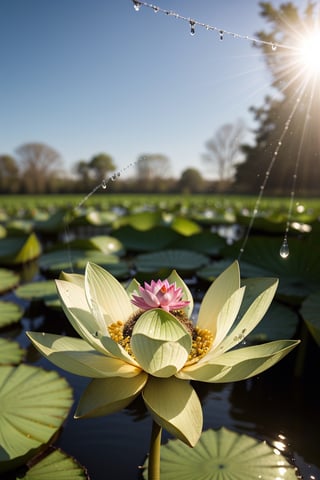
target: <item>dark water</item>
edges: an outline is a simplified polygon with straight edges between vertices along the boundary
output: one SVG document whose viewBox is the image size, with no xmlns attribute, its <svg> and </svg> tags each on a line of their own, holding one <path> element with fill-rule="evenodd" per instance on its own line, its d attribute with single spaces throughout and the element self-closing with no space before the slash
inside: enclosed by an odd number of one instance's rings
<svg viewBox="0 0 320 480">
<path fill-rule="evenodd" d="M 247 434 L 261 440 L 265 440 L 271 443 L 280 439 L 287 447 L 282 453 L 297 467 L 303 479 L 320 480 L 320 406 L 318 388 L 319 381 L 320 351 L 310 336 L 300 376 L 294 374 L 299 358 L 299 347 L 290 353 L 286 358 L 266 372 L 250 380 L 229 384 L 194 384 L 203 405 L 204 417 L 204 430 L 211 428 L 217 429 L 223 426 L 234 431 Z M 23 320 L 23 329 L 15 335 L 21 344 L 29 347 L 27 362 L 50 369 L 55 369 L 68 380 L 74 390 L 75 403 L 56 444 L 86 467 L 92 480 L 108 480 L 112 479 L 135 480 L 142 479 L 139 465 L 143 465 L 149 446 L 149 439 L 151 431 L 151 421 L 141 400 L 137 399 L 130 407 L 120 413 L 96 419 L 76 420 L 72 418 L 77 400 L 87 384 L 91 380 L 70 374 L 58 369 L 37 354 L 29 344 L 24 333 L 26 329 L 39 330 L 70 335 L 71 330 L 62 315 L 41 309 L 40 313 L 33 309 L 30 317 Z M 167 433 L 163 432 L 162 442 L 165 443 L 169 437 Z"/>
</svg>

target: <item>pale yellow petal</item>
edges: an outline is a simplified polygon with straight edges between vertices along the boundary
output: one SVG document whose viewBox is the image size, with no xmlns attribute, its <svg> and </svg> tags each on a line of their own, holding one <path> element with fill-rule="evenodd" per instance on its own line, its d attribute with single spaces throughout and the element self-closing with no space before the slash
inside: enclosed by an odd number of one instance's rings
<svg viewBox="0 0 320 480">
<path fill-rule="evenodd" d="M 133 307 L 126 291 L 119 281 L 108 272 L 101 267 L 92 263 L 88 263 L 86 268 L 85 277 L 85 290 L 88 303 L 95 317 L 98 319 L 99 323 L 103 323 L 106 327 L 111 323 L 119 321 L 126 322 L 130 317 L 134 311 Z M 104 331 L 103 334 L 109 334 Z"/>
<path fill-rule="evenodd" d="M 179 373 L 179 377 L 194 380 L 212 383 L 223 383 L 243 380 L 259 374 L 266 370 L 278 362 L 301 342 L 298 340 L 280 340 L 260 345 L 241 348 L 227 352 L 209 362 L 204 362 L 201 364 L 195 364 L 185 368 Z"/>
<path fill-rule="evenodd" d="M 181 277 L 178 274 L 174 269 L 168 278 L 169 283 L 176 283 L 176 286 L 182 288 L 182 300 L 189 301 L 189 303 L 183 310 L 190 319 L 191 317 L 194 305 L 193 298 L 191 293 L 188 287 Z"/>
<path fill-rule="evenodd" d="M 222 382 L 231 382 L 243 380 L 259 374 L 270 368 L 281 360 L 299 344 L 301 340 L 279 340 L 264 344 L 237 349 L 225 353 L 215 360 L 218 363 L 231 367 L 230 371 L 225 374 L 219 381 Z"/>
<path fill-rule="evenodd" d="M 144 370 L 152 375 L 165 378 L 173 375 L 180 370 L 187 360 L 191 348 L 192 342 L 191 336 L 180 322 L 171 314 L 161 309 L 154 309 L 144 313 L 135 324 L 131 340 L 131 346 L 134 356 L 139 364 Z"/>
<path fill-rule="evenodd" d="M 103 353 L 108 354 L 109 352 L 101 342 L 99 338 L 101 334 L 101 328 L 105 330 L 105 326 L 98 323 L 96 318 L 92 314 L 86 299 L 84 290 L 76 284 L 62 280 L 56 280 L 57 289 L 63 310 L 69 321 L 79 335 L 96 349 Z"/>
<path fill-rule="evenodd" d="M 238 262 L 234 261 L 225 271 L 221 273 L 208 289 L 201 303 L 198 317 L 197 326 L 201 328 L 210 330 L 215 336 L 216 334 L 218 315 L 228 299 L 234 292 L 240 288 L 240 275 Z"/>
<path fill-rule="evenodd" d="M 113 376 L 126 377 L 131 377 L 139 375 L 142 370 L 115 358 L 108 357 L 98 352 L 87 344 L 84 340 L 76 338 L 36 332 L 26 332 L 33 344 L 40 352 L 44 356 L 55 365 L 74 374 L 95 378 L 101 378 Z"/>
<path fill-rule="evenodd" d="M 102 416 L 117 412 L 128 406 L 139 394 L 146 383 L 148 378 L 147 374 L 143 372 L 133 378 L 126 378 L 116 377 L 104 379 L 94 379 L 88 386 L 81 397 L 75 414 L 75 418 L 86 418 Z"/>
<path fill-rule="evenodd" d="M 209 382 L 213 383 L 218 382 L 231 370 L 231 366 L 220 364 L 209 364 L 195 364 L 188 366 L 184 367 L 181 371 L 176 374 L 176 377 L 183 380 L 192 380 L 196 381 Z"/>
<path fill-rule="evenodd" d="M 242 341 L 256 326 L 261 320 L 267 311 L 274 297 L 278 284 L 278 280 L 273 278 L 253 278 L 251 279 L 245 279 L 243 282 L 246 288 L 243 302 L 240 311 L 241 318 L 236 327 L 232 331 L 223 341 L 219 347 L 219 354 L 231 349 Z"/>
<path fill-rule="evenodd" d="M 75 284 L 79 286 L 84 289 L 84 283 L 85 279 L 84 275 L 80 274 L 69 273 L 65 272 L 62 271 L 59 276 L 60 281 L 61 280 L 64 280 Z"/>
<path fill-rule="evenodd" d="M 210 353 L 216 349 L 220 350 L 219 347 L 220 344 L 227 334 L 235 321 L 239 311 L 242 301 L 245 289 L 244 287 L 235 291 L 227 300 L 220 311 L 216 323 L 216 333 Z"/>
<path fill-rule="evenodd" d="M 197 442 L 201 434 L 203 422 L 202 409 L 200 402 L 196 393 L 192 386 L 188 382 L 180 380 L 174 377 L 164 379 L 149 377 L 148 381 L 142 393 L 144 401 L 150 413 L 156 422 L 174 436 L 178 438 L 190 446 L 194 446 Z"/>
</svg>

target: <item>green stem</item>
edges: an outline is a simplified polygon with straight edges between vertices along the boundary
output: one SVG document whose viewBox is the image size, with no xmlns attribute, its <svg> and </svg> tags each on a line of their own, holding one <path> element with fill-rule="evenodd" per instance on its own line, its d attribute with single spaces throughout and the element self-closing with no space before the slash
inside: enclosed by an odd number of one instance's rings
<svg viewBox="0 0 320 480">
<path fill-rule="evenodd" d="M 160 454 L 161 438 L 162 428 L 153 420 L 152 428 L 150 444 L 150 449 L 148 463 L 148 480 L 160 480 Z"/>
</svg>

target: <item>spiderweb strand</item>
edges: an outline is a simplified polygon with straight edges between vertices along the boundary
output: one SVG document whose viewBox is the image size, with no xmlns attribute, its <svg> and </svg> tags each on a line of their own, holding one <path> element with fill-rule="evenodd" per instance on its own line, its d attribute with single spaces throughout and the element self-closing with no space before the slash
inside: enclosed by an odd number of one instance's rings
<svg viewBox="0 0 320 480">
<path fill-rule="evenodd" d="M 264 41 L 254 37 L 248 35 L 244 35 L 231 31 L 216 26 L 201 22 L 192 18 L 181 15 L 171 10 L 167 10 L 162 8 L 157 5 L 138 0 L 132 0 L 135 11 L 139 11 L 141 7 L 151 8 L 155 13 L 161 13 L 170 16 L 188 23 L 190 27 L 190 31 L 191 35 L 195 35 L 195 26 L 200 27 L 205 29 L 208 31 L 212 31 L 218 33 L 220 40 L 223 40 L 224 36 L 228 35 L 236 39 L 240 39 L 249 41 L 254 43 L 258 45 L 265 45 L 269 46 L 274 50 L 278 49 L 278 48 L 290 50 L 299 51 L 299 49 L 295 47 L 281 43 Z"/>
</svg>

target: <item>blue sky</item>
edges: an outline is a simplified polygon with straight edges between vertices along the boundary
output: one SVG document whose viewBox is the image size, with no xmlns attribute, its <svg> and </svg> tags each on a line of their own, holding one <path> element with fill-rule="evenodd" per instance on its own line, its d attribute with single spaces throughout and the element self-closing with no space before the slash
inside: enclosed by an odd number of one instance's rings
<svg viewBox="0 0 320 480">
<path fill-rule="evenodd" d="M 205 143 L 221 125 L 243 119 L 252 128 L 252 117 L 248 110 L 251 105 L 260 106 L 265 95 L 271 92 L 270 77 L 265 68 L 262 55 L 249 41 L 226 35 L 220 41 L 218 33 L 196 27 L 196 34 L 191 37 L 188 23 L 143 7 L 136 13 L 131 0 L 0 0 L 0 153 L 14 154 L 17 147 L 28 142 L 46 143 L 60 152 L 67 170 L 79 160 L 88 160 L 97 153 L 106 152 L 112 156 L 118 169 L 123 169 L 144 153 L 162 153 L 170 158 L 174 176 L 190 166 L 199 169 L 205 176 L 208 172 L 200 157 L 205 151 Z M 253 36 L 257 30 L 268 28 L 259 14 L 259 1 L 250 0 L 153 0 L 151 3 L 205 23 L 243 35 Z M 282 2 L 274 0 L 273 5 L 277 6 Z"/>
</svg>

